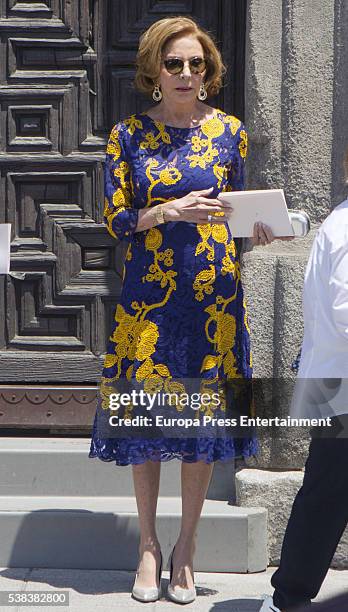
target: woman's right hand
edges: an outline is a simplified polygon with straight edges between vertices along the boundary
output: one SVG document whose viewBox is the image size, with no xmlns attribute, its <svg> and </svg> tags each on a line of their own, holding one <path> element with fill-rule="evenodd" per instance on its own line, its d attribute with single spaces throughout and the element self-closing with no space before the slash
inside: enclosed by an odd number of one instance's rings
<svg viewBox="0 0 348 612">
<path fill-rule="evenodd" d="M 163 205 L 163 209 L 166 221 L 183 221 L 191 223 L 204 224 L 208 223 L 223 224 L 227 221 L 229 216 L 233 212 L 233 208 L 226 202 L 216 199 L 207 197 L 214 187 L 197 191 L 193 191 L 181 198 L 170 201 Z M 216 212 L 224 213 L 224 216 L 213 217 Z M 209 214 L 212 219 L 207 219 Z"/>
</svg>

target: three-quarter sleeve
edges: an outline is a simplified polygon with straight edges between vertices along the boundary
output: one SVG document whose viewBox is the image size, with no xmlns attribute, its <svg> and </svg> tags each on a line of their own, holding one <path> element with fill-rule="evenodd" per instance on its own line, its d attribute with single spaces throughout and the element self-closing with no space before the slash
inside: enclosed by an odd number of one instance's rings
<svg viewBox="0 0 348 612">
<path fill-rule="evenodd" d="M 110 134 L 107 146 L 104 167 L 104 192 L 105 196 L 104 207 L 104 221 L 111 236 L 120 240 L 124 240 L 131 241 L 134 234 L 138 221 L 139 210 L 132 207 L 132 198 L 130 176 L 130 168 L 126 156 L 122 136 L 122 129 L 120 124 L 116 124 L 113 128 Z"/>
</svg>

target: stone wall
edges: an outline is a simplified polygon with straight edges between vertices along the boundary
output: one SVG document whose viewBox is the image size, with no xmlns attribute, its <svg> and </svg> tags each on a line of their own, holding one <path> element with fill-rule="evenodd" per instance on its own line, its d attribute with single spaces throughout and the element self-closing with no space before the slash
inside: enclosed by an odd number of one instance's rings
<svg viewBox="0 0 348 612">
<path fill-rule="evenodd" d="M 266 247 L 258 247 L 245 254 L 243 260 L 243 278 L 251 325 L 254 375 L 258 382 L 256 407 L 259 415 L 283 415 L 288 413 L 294 377 L 289 366 L 297 354 L 303 334 L 302 305 L 303 276 L 313 238 L 318 227 L 333 207 L 342 201 L 348 193 L 343 180 L 343 154 L 348 142 L 348 3 L 344 0 L 248 0 L 246 64 L 246 122 L 250 143 L 247 167 L 247 187 L 252 189 L 284 188 L 289 208 L 302 208 L 309 213 L 313 228 L 308 237 L 288 243 L 277 241 Z M 247 484 L 249 478 L 246 470 L 238 475 L 239 504 L 267 505 L 270 482 L 275 471 L 283 470 L 277 481 L 274 514 L 286 514 L 286 520 L 269 522 L 270 561 L 275 563 L 279 560 L 280 545 L 291 505 L 288 500 L 293 497 L 301 480 L 308 449 L 309 431 L 270 428 L 259 431 L 261 451 L 257 459 L 248 462 L 253 478 L 258 470 L 256 493 L 260 493 L 256 500 Z M 348 568 L 347 532 L 337 552 L 333 565 Z M 260 491 L 268 491 L 263 497 Z"/>
<path fill-rule="evenodd" d="M 303 277 L 313 238 L 318 227 L 333 207 L 343 200 L 348 193 L 343 178 L 343 154 L 348 142 L 348 3 L 344 0 L 247 0 L 246 82 L 246 121 L 250 143 L 247 167 L 247 187 L 252 189 L 263 188 L 284 188 L 289 208 L 302 208 L 309 213 L 312 223 L 312 230 L 308 237 L 288 243 L 277 241 L 268 246 L 255 248 L 243 256 L 243 277 L 251 326 L 255 377 L 264 380 L 279 379 L 269 395 L 269 384 L 258 406 L 260 414 L 287 414 L 294 379 L 289 366 L 297 354 L 303 335 L 302 306 Z M 300 441 L 277 443 L 276 432 L 271 432 L 272 441 L 266 436 L 259 462 L 259 467 L 279 469 L 300 469 L 304 464 L 306 444 L 304 432 Z"/>
<path fill-rule="evenodd" d="M 347 61 L 348 7 L 345 0 L 248 0 L 246 64 L 246 124 L 249 130 L 251 144 L 248 162 L 248 181 L 251 188 L 283 187 L 290 207 L 305 208 L 313 221 L 321 222 L 331 208 L 333 196 L 337 205 L 344 193 L 342 166 L 342 156 L 348 131 L 347 94 L 348 82 L 347 71 L 343 64 Z"/>
</svg>

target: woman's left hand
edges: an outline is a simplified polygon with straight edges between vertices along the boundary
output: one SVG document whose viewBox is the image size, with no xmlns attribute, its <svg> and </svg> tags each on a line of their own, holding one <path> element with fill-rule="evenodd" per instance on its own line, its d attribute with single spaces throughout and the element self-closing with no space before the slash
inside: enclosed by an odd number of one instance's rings
<svg viewBox="0 0 348 612">
<path fill-rule="evenodd" d="M 287 241 L 295 239 L 293 236 L 287 236 L 275 237 L 270 227 L 262 222 L 256 222 L 254 225 L 254 232 L 252 240 L 252 245 L 254 246 L 270 244 L 272 242 L 276 239 Z"/>
</svg>

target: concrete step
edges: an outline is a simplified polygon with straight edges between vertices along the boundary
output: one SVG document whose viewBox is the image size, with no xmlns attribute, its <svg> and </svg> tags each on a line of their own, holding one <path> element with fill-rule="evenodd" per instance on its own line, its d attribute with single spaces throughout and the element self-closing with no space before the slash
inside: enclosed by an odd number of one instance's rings
<svg viewBox="0 0 348 612">
<path fill-rule="evenodd" d="M 266 470 L 248 469 L 241 469 L 236 476 L 237 502 L 241 507 L 248 506 L 261 505 L 268 509 L 268 541 L 269 561 L 271 565 L 279 565 L 284 535 L 296 495 L 303 483 L 304 472 L 295 470 L 271 472 Z M 348 525 L 341 538 L 331 562 L 331 566 L 340 569 L 348 569 Z"/>
<path fill-rule="evenodd" d="M 73 569 L 102 569 L 135 570 L 137 565 L 139 535 L 136 502 L 134 497 L 65 497 L 43 496 L 0 496 L 0 566 L 9 568 L 20 567 Z M 267 512 L 264 508 L 245 508 L 232 506 L 223 501 L 205 500 L 197 532 L 197 548 L 195 558 L 195 570 L 206 572 L 258 572 L 267 568 Z M 158 499 L 157 528 L 165 561 L 178 536 L 181 516 L 181 497 L 163 497 Z"/>
<path fill-rule="evenodd" d="M 2 437 L 0 441 L 0 495 L 43 496 L 87 496 L 92 497 L 107 496 L 132 496 L 134 492 L 131 466 L 117 466 L 112 462 L 104 462 L 97 458 L 89 458 L 90 438 L 36 438 Z M 207 497 L 214 500 L 235 500 L 234 460 L 227 462 L 216 462 Z M 167 462 L 162 462 L 161 469 L 160 496 L 180 496 L 180 475 L 181 461 L 175 459 Z"/>
</svg>

